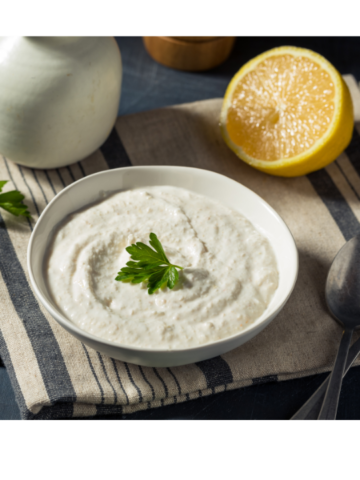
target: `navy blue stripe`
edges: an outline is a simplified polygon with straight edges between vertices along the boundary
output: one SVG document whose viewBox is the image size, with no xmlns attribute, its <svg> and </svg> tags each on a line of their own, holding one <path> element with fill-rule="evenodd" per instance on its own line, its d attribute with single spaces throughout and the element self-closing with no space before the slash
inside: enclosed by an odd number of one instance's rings
<svg viewBox="0 0 360 480">
<path fill-rule="evenodd" d="M 354 236 L 360 233 L 360 225 L 352 210 L 341 193 L 337 188 L 330 176 L 324 168 L 315 172 L 310 173 L 307 176 L 316 191 L 328 209 L 342 233 L 346 241 L 350 239 Z"/>
<path fill-rule="evenodd" d="M 5 340 L 0 329 L 0 349 L 1 355 L 5 363 L 6 369 L 11 381 L 11 384 L 15 394 L 16 401 L 19 407 L 21 416 L 25 419 L 28 418 L 32 418 L 33 414 L 28 410 L 26 405 L 25 400 L 18 382 L 17 378 L 11 359 Z"/>
<path fill-rule="evenodd" d="M 220 356 L 214 358 L 195 363 L 200 368 L 204 375 L 207 383 L 207 388 L 214 388 L 221 385 L 229 384 L 233 382 L 233 376 L 230 368 L 226 361 Z"/>
<path fill-rule="evenodd" d="M 77 181 L 76 180 L 70 167 L 68 166 L 67 165 L 67 169 L 73 182 Z"/>
<path fill-rule="evenodd" d="M 252 381 L 253 384 L 261 384 L 265 383 L 274 382 L 278 381 L 278 376 L 276 375 L 269 375 L 261 377 L 253 378 Z"/>
<path fill-rule="evenodd" d="M 37 203 L 31 189 L 30 188 L 27 182 L 25 177 L 21 166 L 19 164 L 18 166 L 19 170 L 24 181 L 24 182 L 28 189 L 32 199 L 34 205 L 37 212 L 38 216 L 40 216 L 40 211 L 38 207 Z"/>
<path fill-rule="evenodd" d="M 156 368 L 153 368 L 153 370 L 156 375 L 159 379 L 163 385 L 165 393 L 165 398 L 169 397 L 168 396 L 168 390 L 166 384 L 158 372 Z"/>
<path fill-rule="evenodd" d="M 108 376 L 103 360 L 102 356 L 98 351 L 97 354 L 99 359 L 107 381 L 112 389 L 114 394 L 114 406 L 117 402 L 117 395 L 116 391 L 111 382 Z"/>
<path fill-rule="evenodd" d="M 350 182 L 347 176 L 343 170 L 340 164 L 336 161 L 335 162 L 335 163 L 341 172 L 343 176 L 346 180 L 348 184 L 354 193 L 358 200 L 360 200 L 360 197 Z"/>
<path fill-rule="evenodd" d="M 66 187 L 66 185 L 59 170 L 60 169 L 56 169 L 56 171 L 61 182 L 64 188 Z"/>
<path fill-rule="evenodd" d="M 129 399 L 127 394 L 124 388 L 121 380 L 119 374 L 117 367 L 116 362 L 115 360 L 111 358 L 114 368 L 118 381 L 123 392 L 126 398 L 126 402 L 127 406 L 129 403 Z"/>
<path fill-rule="evenodd" d="M 116 406 L 112 405 L 97 405 L 96 408 L 96 416 L 115 415 L 122 415 L 122 406 L 120 405 Z"/>
<path fill-rule="evenodd" d="M 55 195 L 56 195 L 56 191 L 51 180 L 47 170 L 44 170 L 45 174 L 54 194 Z"/>
<path fill-rule="evenodd" d="M 139 368 L 143 378 L 150 388 L 152 393 L 152 400 L 156 399 L 155 398 L 155 393 L 154 389 L 152 385 L 148 380 L 145 375 L 141 366 L 139 366 Z"/>
<path fill-rule="evenodd" d="M 9 176 L 16 190 L 19 190 L 17 185 L 14 180 L 12 175 L 7 161 L 5 157 L 2 158 L 4 158 L 4 162 Z"/>
<path fill-rule="evenodd" d="M 2 158 L 4 158 L 4 162 L 9 176 L 16 190 L 18 190 L 18 188 L 12 176 L 11 172 L 9 168 L 8 163 L 5 157 Z M 31 231 L 33 231 L 33 229 L 30 218 L 26 217 Z"/>
<path fill-rule="evenodd" d="M 89 355 L 87 350 L 86 346 L 82 343 L 83 348 L 85 352 L 89 365 L 94 377 L 97 384 L 99 388 L 101 395 L 101 404 L 105 403 L 104 402 L 104 392 L 98 378 L 93 366 Z"/>
<path fill-rule="evenodd" d="M 139 398 L 139 402 L 140 404 L 143 400 L 142 394 L 141 391 L 134 381 L 130 371 L 127 363 L 125 361 L 124 363 L 125 367 L 127 371 L 128 376 L 131 382 L 137 391 Z"/>
<path fill-rule="evenodd" d="M 46 318 L 43 314 L 35 297 L 27 281 L 25 274 L 17 256 L 6 228 L 0 228 L 0 270 L 14 307 L 23 324 L 35 353 L 48 395 L 52 403 L 58 400 L 66 401 L 64 400 L 76 401 L 76 395 L 58 343 Z"/>
<path fill-rule="evenodd" d="M 360 177 L 360 136 L 356 128 L 354 128 L 353 133 L 353 135 L 351 141 L 349 145 L 345 150 L 347 156 L 352 164 L 354 168 L 357 172 Z"/>
<path fill-rule="evenodd" d="M 36 173 L 34 169 L 31 169 L 35 180 L 37 183 L 41 191 L 43 196 L 46 203 L 47 205 L 48 201 L 47 198 L 43 189 L 39 181 L 38 180 Z"/>
<path fill-rule="evenodd" d="M 47 407 L 49 406 L 42 407 L 39 413 L 33 416 L 33 419 L 40 420 L 49 420 L 64 419 L 68 419 L 73 418 L 74 407 L 73 403 L 63 402 L 58 402 L 55 406 Z"/>
<path fill-rule="evenodd" d="M 77 162 L 78 166 L 79 166 L 80 170 L 82 173 L 83 177 L 87 176 L 86 175 L 84 170 L 80 162 Z"/>
<path fill-rule="evenodd" d="M 122 167 L 133 166 L 123 144 L 115 128 L 111 132 L 109 136 L 100 149 L 110 169 Z"/>
<path fill-rule="evenodd" d="M 2 158 L 4 158 L 4 162 L 9 176 L 16 190 L 18 190 L 18 188 L 12 176 L 11 172 L 9 168 L 8 163 L 5 157 Z"/>
<path fill-rule="evenodd" d="M 181 395 L 181 388 L 179 383 L 174 373 L 172 372 L 170 368 L 167 368 L 168 371 L 172 376 L 177 386 L 178 390 L 178 394 Z"/>
</svg>

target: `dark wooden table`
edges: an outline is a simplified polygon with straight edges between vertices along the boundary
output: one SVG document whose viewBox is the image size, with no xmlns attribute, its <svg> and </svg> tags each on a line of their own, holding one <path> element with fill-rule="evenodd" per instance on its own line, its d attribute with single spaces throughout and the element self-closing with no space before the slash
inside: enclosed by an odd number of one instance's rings
<svg viewBox="0 0 360 480">
<path fill-rule="evenodd" d="M 181 72 L 169 69 L 154 62 L 145 51 L 140 37 L 119 37 L 117 39 L 122 55 L 124 75 L 119 115 L 129 114 L 170 105 L 218 97 L 222 97 L 231 78 L 244 63 L 256 55 L 276 46 L 292 45 L 311 49 L 325 56 L 343 74 L 351 73 L 360 82 L 360 37 L 347 38 L 295 37 L 239 37 L 230 58 L 221 66 L 208 72 L 200 73 Z M 237 390 L 229 391 L 187 402 L 122 416 L 101 418 L 147 419 L 289 419 L 295 412 L 317 388 L 327 375 L 323 374 L 283 382 L 259 384 Z M 343 383 L 337 419 L 360 419 L 360 366 L 350 370 Z M 0 419 L 19 419 L 20 415 L 6 369 L 0 364 Z"/>
</svg>

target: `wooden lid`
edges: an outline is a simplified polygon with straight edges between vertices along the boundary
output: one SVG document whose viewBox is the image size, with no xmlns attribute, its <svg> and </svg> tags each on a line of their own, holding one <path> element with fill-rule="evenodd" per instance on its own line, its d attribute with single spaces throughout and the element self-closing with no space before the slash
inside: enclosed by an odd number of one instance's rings
<svg viewBox="0 0 360 480">
<path fill-rule="evenodd" d="M 143 37 L 144 44 L 146 49 L 152 58 L 163 65 L 173 68 L 188 71 L 204 71 L 215 67 L 219 65 L 227 59 L 231 51 L 235 41 L 235 37 Z"/>
<path fill-rule="evenodd" d="M 175 38 L 176 40 L 180 40 L 183 42 L 208 42 L 211 40 L 215 40 L 215 38 L 225 37 L 228 35 L 165 35 L 166 37 Z"/>
</svg>

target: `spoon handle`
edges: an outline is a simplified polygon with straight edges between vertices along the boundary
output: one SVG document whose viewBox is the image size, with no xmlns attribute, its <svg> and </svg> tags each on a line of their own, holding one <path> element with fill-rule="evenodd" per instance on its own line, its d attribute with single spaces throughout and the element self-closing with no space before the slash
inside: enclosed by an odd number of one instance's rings
<svg viewBox="0 0 360 480">
<path fill-rule="evenodd" d="M 323 398 L 326 391 L 330 376 L 330 374 L 308 400 L 294 415 L 290 420 L 313 420 L 317 419 L 321 408 Z M 344 377 L 358 356 L 360 352 L 360 337 L 352 346 L 349 351 L 348 357 L 347 359 L 343 377 Z"/>
<path fill-rule="evenodd" d="M 342 381 L 344 371 L 350 345 L 351 338 L 353 333 L 353 329 L 345 329 L 343 332 L 338 352 L 333 369 L 331 374 L 323 403 L 318 419 L 323 420 L 335 420 L 336 416 Z"/>
</svg>

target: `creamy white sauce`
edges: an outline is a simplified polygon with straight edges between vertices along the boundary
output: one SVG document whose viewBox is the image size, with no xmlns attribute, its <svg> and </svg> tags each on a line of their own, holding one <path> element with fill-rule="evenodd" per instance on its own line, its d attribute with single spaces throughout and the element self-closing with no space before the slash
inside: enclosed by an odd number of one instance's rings
<svg viewBox="0 0 360 480">
<path fill-rule="evenodd" d="M 54 300 L 65 316 L 82 329 L 104 339 L 123 345 L 159 349 L 179 349 L 197 346 L 227 337 L 245 329 L 264 312 L 278 285 L 278 274 L 275 256 L 269 242 L 250 222 L 237 212 L 207 198 L 179 188 L 163 186 L 129 190 L 115 194 L 99 203 L 72 215 L 57 230 L 51 243 L 46 269 L 48 284 Z M 148 244 L 151 231 L 158 236 L 171 263 L 185 267 L 180 273 L 180 280 L 173 290 L 166 288 L 151 295 L 147 293 L 146 284 L 132 284 L 115 281 L 116 274 L 130 259 L 125 247 L 138 241 Z"/>
</svg>

